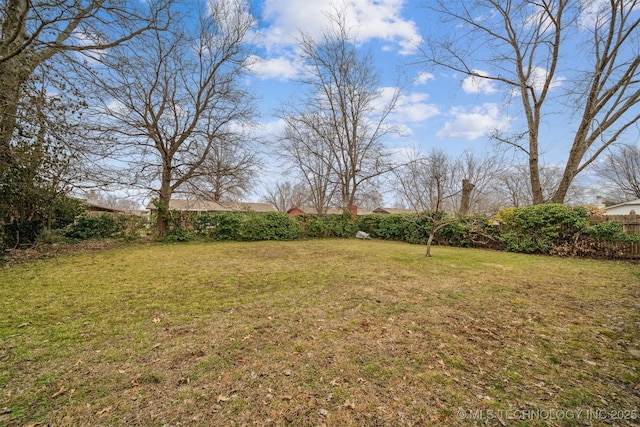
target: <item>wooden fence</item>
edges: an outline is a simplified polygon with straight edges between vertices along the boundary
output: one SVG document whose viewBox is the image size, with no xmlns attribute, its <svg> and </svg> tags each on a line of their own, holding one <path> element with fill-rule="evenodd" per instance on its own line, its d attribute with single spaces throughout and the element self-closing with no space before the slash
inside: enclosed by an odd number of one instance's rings
<svg viewBox="0 0 640 427">
<path fill-rule="evenodd" d="M 640 216 L 633 211 L 630 215 L 593 215 L 588 217 L 589 223 L 593 225 L 604 222 L 613 221 L 619 222 L 622 226 L 625 233 L 631 235 L 640 235 Z M 603 242 L 597 250 L 598 254 L 603 256 L 619 258 L 629 258 L 640 259 L 640 243 L 632 243 L 611 245 Z"/>
</svg>

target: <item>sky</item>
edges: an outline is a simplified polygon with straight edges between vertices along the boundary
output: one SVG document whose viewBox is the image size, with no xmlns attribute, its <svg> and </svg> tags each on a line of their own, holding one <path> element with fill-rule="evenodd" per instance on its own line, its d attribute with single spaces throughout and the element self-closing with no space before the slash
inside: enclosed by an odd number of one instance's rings
<svg viewBox="0 0 640 427">
<path fill-rule="evenodd" d="M 361 49 L 370 51 L 374 59 L 374 65 L 381 76 L 381 93 L 391 93 L 399 80 L 403 83 L 402 94 L 391 120 L 403 130 L 403 136 L 387 139 L 387 148 L 401 156 L 411 150 L 428 152 L 435 147 L 454 157 L 467 150 L 483 153 L 491 149 L 489 131 L 497 129 L 511 132 L 524 124 L 509 114 L 509 108 L 504 107 L 505 93 L 489 82 L 476 80 L 444 70 L 431 70 L 426 68 L 420 50 L 424 45 L 429 31 L 452 31 L 452 28 L 429 28 L 428 11 L 419 0 L 349 0 L 346 11 L 349 25 L 355 33 Z M 257 22 L 257 27 L 253 35 L 256 43 L 248 84 L 259 98 L 260 132 L 265 139 L 274 140 L 284 124 L 275 116 L 275 111 L 293 96 L 299 88 L 295 83 L 302 71 L 295 47 L 300 30 L 318 39 L 328 24 L 327 14 L 334 10 L 337 4 L 345 4 L 340 0 L 261 0 L 253 2 L 251 11 Z M 542 129 L 548 131 L 549 150 L 543 153 L 544 161 L 553 162 L 562 157 L 561 152 L 569 150 L 560 142 L 569 140 L 567 126 L 555 126 Z M 282 173 L 282 166 L 272 161 L 265 169 L 265 183 L 288 180 Z"/>
<path fill-rule="evenodd" d="M 482 155 L 496 148 L 489 135 L 495 129 L 508 133 L 523 132 L 526 128 L 517 97 L 487 80 L 473 79 L 449 70 L 428 68 L 421 52 L 430 34 L 453 33 L 460 30 L 452 26 L 434 25 L 435 20 L 421 0 L 245 0 L 249 5 L 256 24 L 251 36 L 254 48 L 245 82 L 257 99 L 257 123 L 253 130 L 256 140 L 275 142 L 284 128 L 284 122 L 276 116 L 278 109 L 296 97 L 301 89 L 298 81 L 304 71 L 295 49 L 301 31 L 318 40 L 329 23 L 328 14 L 344 7 L 349 26 L 358 40 L 359 48 L 372 54 L 375 70 L 381 77 L 380 96 L 392 93 L 400 81 L 402 92 L 390 123 L 403 130 L 402 135 L 388 138 L 385 143 L 388 150 L 400 160 L 408 159 L 408 153 L 416 151 L 427 153 L 433 149 L 442 150 L 454 159 L 468 149 Z M 564 165 L 573 138 L 570 114 L 562 112 L 545 119 L 541 127 L 541 164 Z M 271 188 L 278 182 L 295 181 L 294 177 L 284 174 L 286 168 L 278 158 L 275 143 L 263 151 L 265 163 L 254 191 L 246 196 L 246 201 L 261 201 L 266 189 Z M 570 77 L 560 72 L 552 88 L 551 97 L 559 97 L 570 84 Z M 586 22 L 590 17 L 589 11 L 607 0 L 579 0 L 590 6 L 582 18 Z M 569 69 L 575 66 L 569 53 L 564 60 Z M 635 140 L 622 142 L 639 143 L 635 134 Z M 584 172 L 579 179 L 589 178 Z M 539 69 L 540 77 L 547 71 Z"/>
<path fill-rule="evenodd" d="M 404 88 L 392 120 L 404 130 L 402 138 L 389 143 L 399 146 L 427 148 L 436 147 L 455 153 L 474 148 L 487 141 L 486 134 L 489 129 L 508 127 L 510 120 L 500 109 L 501 94 L 490 84 L 473 82 L 451 73 L 432 73 L 418 64 L 422 59 L 419 49 L 424 43 L 427 10 L 418 1 L 388 0 L 351 0 L 347 12 L 349 23 L 363 49 L 372 52 L 376 69 L 381 75 L 382 91 L 392 92 L 399 78 Z M 277 119 L 269 116 L 299 88 L 293 83 L 303 73 L 295 51 L 295 44 L 301 30 L 315 38 L 319 38 L 328 24 L 327 14 L 333 10 L 336 3 L 331 0 L 263 0 L 255 3 L 252 11 L 258 22 L 256 34 L 257 48 L 252 67 L 251 84 L 261 98 L 261 121 L 269 132 L 277 131 L 282 125 Z"/>
</svg>

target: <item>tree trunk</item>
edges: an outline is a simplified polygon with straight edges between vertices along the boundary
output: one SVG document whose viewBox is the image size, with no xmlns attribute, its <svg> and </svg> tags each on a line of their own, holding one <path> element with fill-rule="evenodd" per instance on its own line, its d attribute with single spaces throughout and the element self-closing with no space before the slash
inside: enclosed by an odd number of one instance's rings
<svg viewBox="0 0 640 427">
<path fill-rule="evenodd" d="M 461 203 L 459 211 L 459 214 L 468 214 L 470 209 L 471 199 L 471 193 L 475 186 L 475 185 L 471 183 L 468 179 L 462 179 L 462 190 Z"/>
<path fill-rule="evenodd" d="M 425 257 L 431 257 L 431 248 L 432 242 L 434 238 L 436 230 L 436 225 L 437 224 L 433 223 L 432 224 L 427 244 Z"/>
<path fill-rule="evenodd" d="M 582 135 L 586 133 L 586 130 L 580 130 L 577 134 L 574 140 L 573 146 L 566 164 L 563 175 L 559 184 L 551 199 L 551 203 L 563 203 L 570 187 L 577 173 L 580 162 L 586 151 L 583 147 L 586 145 L 577 141 Z"/>
<path fill-rule="evenodd" d="M 162 175 L 162 179 L 158 203 L 158 212 L 156 222 L 156 229 L 157 237 L 164 237 L 168 231 L 169 213 L 169 206 L 172 193 L 170 172 L 165 168 Z"/>
<path fill-rule="evenodd" d="M 566 171 L 551 199 L 551 203 L 556 203 L 563 204 L 573 179 L 568 171 Z"/>
</svg>

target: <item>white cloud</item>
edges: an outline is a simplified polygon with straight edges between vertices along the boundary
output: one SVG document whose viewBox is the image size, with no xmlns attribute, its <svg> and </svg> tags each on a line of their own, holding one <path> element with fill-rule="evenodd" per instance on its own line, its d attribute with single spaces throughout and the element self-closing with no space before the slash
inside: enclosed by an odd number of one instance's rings
<svg viewBox="0 0 640 427">
<path fill-rule="evenodd" d="M 480 76 L 488 76 L 488 73 L 480 70 L 472 70 L 472 72 L 479 76 L 468 76 L 462 81 L 462 88 L 465 93 L 472 94 L 492 94 L 498 91 L 493 82 L 482 77 L 477 77 Z"/>
<path fill-rule="evenodd" d="M 435 76 L 431 73 L 427 72 L 422 72 L 418 74 L 414 80 L 414 85 L 421 85 L 425 84 L 430 80 L 435 80 Z"/>
<path fill-rule="evenodd" d="M 272 79 L 289 80 L 298 76 L 302 72 L 299 66 L 295 61 L 285 57 L 264 58 L 254 55 L 248 59 L 248 67 L 250 71 L 260 79 Z"/>
<path fill-rule="evenodd" d="M 404 123 L 421 122 L 441 113 L 437 106 L 425 102 L 430 98 L 427 93 L 417 93 L 400 94 L 396 103 L 395 109 L 391 118 L 399 124 Z M 384 87 L 377 90 L 380 95 L 380 105 L 387 105 L 394 95 L 397 89 L 393 87 Z"/>
<path fill-rule="evenodd" d="M 85 47 L 98 45 L 108 43 L 105 39 L 96 33 L 94 33 L 84 30 L 75 30 L 72 34 L 72 38 L 78 46 Z M 76 54 L 89 63 L 93 64 L 97 64 L 104 55 L 104 50 L 98 49 L 89 49 L 76 52 Z"/>
<path fill-rule="evenodd" d="M 485 136 L 495 130 L 506 130 L 510 122 L 509 118 L 501 115 L 497 104 L 491 103 L 486 103 L 481 106 L 473 107 L 470 111 L 461 107 L 453 107 L 450 112 L 454 119 L 446 122 L 444 126 L 435 136 L 441 139 L 462 138 L 471 141 Z"/>
<path fill-rule="evenodd" d="M 268 122 L 254 123 L 252 128 L 249 132 L 254 139 L 261 141 L 275 141 L 284 131 L 286 127 L 286 122 L 282 119 L 278 119 Z"/>
<path fill-rule="evenodd" d="M 436 105 L 425 103 L 428 99 L 428 94 L 422 93 L 412 93 L 407 95 L 401 95 L 398 100 L 397 106 L 396 115 L 402 117 L 407 121 L 412 122 L 421 122 L 441 113 L 439 109 Z"/>
<path fill-rule="evenodd" d="M 536 66 L 532 70 L 530 78 L 528 83 L 533 87 L 535 91 L 539 93 L 543 89 L 545 81 L 548 75 L 548 71 Z M 561 77 L 552 79 L 550 86 L 550 89 L 556 88 L 561 86 L 563 81 L 567 79 Z"/>
<path fill-rule="evenodd" d="M 347 6 L 346 11 L 347 24 L 356 34 L 359 41 L 363 42 L 373 39 L 381 39 L 398 45 L 400 53 L 405 54 L 414 53 L 417 47 L 423 40 L 415 23 L 402 17 L 402 10 L 406 0 L 353 0 L 343 3 Z M 334 0 L 316 0 L 303 3 L 299 0 L 265 0 L 261 19 L 268 25 L 260 31 L 266 47 L 294 45 L 300 29 L 315 38 L 321 37 L 324 29 L 329 25 L 329 20 L 326 15 L 342 9 L 341 3 Z"/>
<path fill-rule="evenodd" d="M 611 14 L 611 6 L 609 1 L 605 0 L 579 0 L 581 11 L 578 21 L 581 26 L 589 29 L 593 28 L 601 17 L 602 13 L 606 13 Z"/>
<path fill-rule="evenodd" d="M 421 152 L 418 147 L 416 142 L 412 141 L 410 144 L 399 148 L 390 149 L 389 152 L 398 164 L 405 164 L 410 162 L 420 157 Z"/>
</svg>

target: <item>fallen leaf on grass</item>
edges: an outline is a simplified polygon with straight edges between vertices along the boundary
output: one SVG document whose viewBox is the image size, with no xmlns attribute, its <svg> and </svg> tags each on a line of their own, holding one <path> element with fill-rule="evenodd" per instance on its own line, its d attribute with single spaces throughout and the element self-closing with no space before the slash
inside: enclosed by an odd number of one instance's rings
<svg viewBox="0 0 640 427">
<path fill-rule="evenodd" d="M 226 396 L 222 395 L 219 395 L 216 400 L 216 403 L 220 404 L 219 403 L 228 401 L 230 398 Z"/>
<path fill-rule="evenodd" d="M 51 396 L 52 399 L 57 397 L 63 394 L 67 391 L 67 388 L 65 386 L 61 386 L 59 390 Z"/>
<path fill-rule="evenodd" d="M 102 411 L 97 412 L 97 415 L 103 415 L 109 412 L 112 408 L 112 406 L 108 406 L 101 410 Z"/>
</svg>

